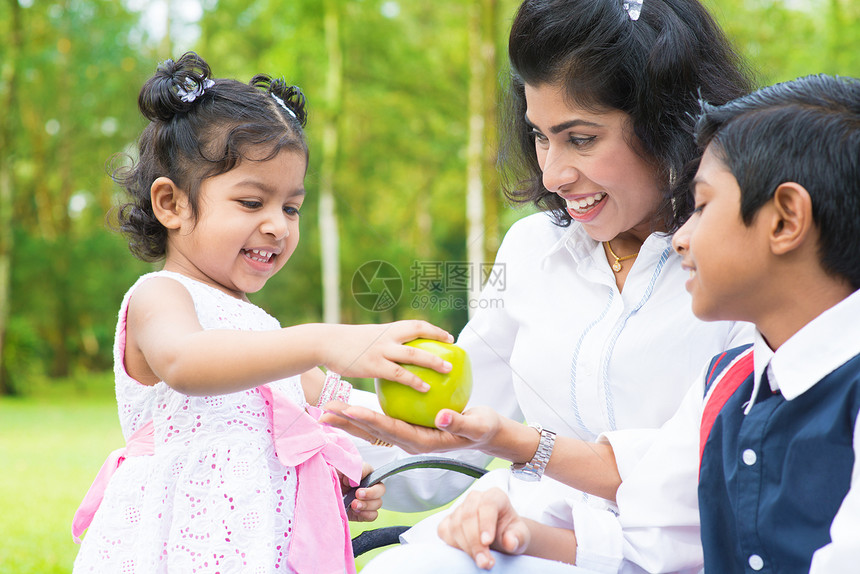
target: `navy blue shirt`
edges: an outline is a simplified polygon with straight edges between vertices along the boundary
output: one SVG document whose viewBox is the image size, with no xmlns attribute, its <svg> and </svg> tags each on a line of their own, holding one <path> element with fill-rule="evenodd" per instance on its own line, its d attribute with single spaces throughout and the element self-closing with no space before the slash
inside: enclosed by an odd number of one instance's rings
<svg viewBox="0 0 860 574">
<path fill-rule="evenodd" d="M 746 351 L 749 346 L 729 351 L 729 356 L 709 372 L 718 386 L 734 367 L 739 386 L 727 399 L 715 418 L 703 445 L 698 492 L 706 573 L 725 574 L 745 572 L 792 573 L 808 571 L 813 553 L 830 541 L 830 525 L 849 488 L 854 459 L 853 438 L 857 414 L 860 409 L 860 356 L 856 356 L 822 379 L 803 394 L 789 401 L 771 390 L 767 381 L 763 381 L 748 413 L 744 412 L 752 397 L 754 380 L 751 364 L 726 368 L 731 359 Z"/>
</svg>

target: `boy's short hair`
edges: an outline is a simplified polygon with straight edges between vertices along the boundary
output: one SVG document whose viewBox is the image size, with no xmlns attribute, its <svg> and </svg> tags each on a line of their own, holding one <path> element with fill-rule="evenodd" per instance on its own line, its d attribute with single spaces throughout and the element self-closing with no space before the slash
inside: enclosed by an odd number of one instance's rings
<svg viewBox="0 0 860 574">
<path fill-rule="evenodd" d="M 760 208 L 769 201 L 779 184 L 793 182 L 805 187 L 811 196 L 813 219 L 819 233 L 819 254 L 822 267 L 826 272 L 845 278 L 856 291 L 860 286 L 860 81 L 856 78 L 814 75 L 767 87 L 720 106 L 704 105 L 696 126 L 696 141 L 703 149 L 708 144 L 737 180 L 741 191 L 741 218 L 749 226 Z"/>
</svg>

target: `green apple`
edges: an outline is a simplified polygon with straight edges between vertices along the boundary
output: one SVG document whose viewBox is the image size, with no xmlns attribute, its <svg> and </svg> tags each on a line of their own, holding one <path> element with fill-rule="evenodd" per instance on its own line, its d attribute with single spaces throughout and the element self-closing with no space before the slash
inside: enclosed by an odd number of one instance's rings
<svg viewBox="0 0 860 574">
<path fill-rule="evenodd" d="M 436 354 L 452 364 L 452 370 L 446 374 L 440 373 L 431 369 L 407 364 L 403 365 L 406 369 L 415 374 L 430 385 L 430 389 L 423 393 L 401 383 L 383 379 L 376 379 L 375 384 L 376 393 L 383 411 L 387 415 L 414 424 L 433 428 L 436 415 L 440 410 L 446 408 L 461 412 L 468 402 L 472 388 L 471 365 L 467 353 L 461 348 L 455 345 L 427 339 L 417 339 L 404 344 Z"/>
</svg>

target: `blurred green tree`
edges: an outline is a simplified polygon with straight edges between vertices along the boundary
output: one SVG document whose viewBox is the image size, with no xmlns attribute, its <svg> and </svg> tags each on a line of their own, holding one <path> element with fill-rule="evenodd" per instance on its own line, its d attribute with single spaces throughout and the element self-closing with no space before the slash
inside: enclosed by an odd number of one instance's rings
<svg viewBox="0 0 860 574">
<path fill-rule="evenodd" d="M 822 73 L 860 76 L 860 3 L 855 0 L 703 0 L 731 39 L 757 72 L 761 86 L 814 73 Z"/>
<path fill-rule="evenodd" d="M 110 350 L 115 312 L 108 302 L 118 303 L 117 293 L 139 269 L 130 269 L 122 242 L 106 229 L 104 216 L 113 203 L 114 188 L 102 167 L 109 156 L 127 145 L 140 125 L 129 102 L 135 102 L 136 90 L 128 78 L 147 57 L 143 35 L 135 34 L 137 18 L 115 2 L 20 3 L 12 0 L 1 5 L 0 18 L 12 42 L 0 42 L 4 72 L 0 89 L 10 106 L 4 113 L 2 165 L 4 196 L 10 198 L 3 201 L 4 245 L 1 256 L 9 258 L 11 272 L 0 293 L 6 293 L 9 313 L 5 328 L 2 359 L 7 391 L 22 385 L 33 374 L 66 375 L 75 367 L 104 369 L 110 365 Z"/>
<path fill-rule="evenodd" d="M 469 292 L 452 283 L 444 264 L 468 263 L 467 191 L 470 173 L 479 174 L 483 191 L 483 258 L 490 263 L 502 233 L 525 212 L 505 208 L 493 167 L 496 93 L 506 80 L 505 50 L 509 23 L 520 0 L 437 0 L 433 3 L 398 0 L 199 0 L 204 13 L 198 22 L 180 22 L 179 2 L 168 2 L 168 34 L 155 38 L 140 14 L 113 0 L 0 1 L 0 387 L 0 394 L 23 390 L 34 377 L 109 368 L 116 309 L 123 293 L 138 275 L 152 268 L 128 255 L 124 240 L 105 225 L 105 216 L 117 202 L 117 190 L 106 173 L 113 154 L 130 150 L 144 123 L 135 106 L 138 90 L 159 61 L 192 47 L 211 63 L 216 76 L 249 80 L 254 73 L 268 73 L 303 87 L 310 105 L 309 137 L 311 152 L 301 243 L 291 263 L 253 299 L 286 324 L 323 320 L 322 235 L 332 240 L 335 227 L 340 320 L 347 322 L 377 322 L 421 316 L 457 333 L 466 321 Z M 855 0 L 704 0 L 764 84 L 818 72 L 860 76 L 860 4 Z M 389 262 L 401 278 L 402 290 L 396 303 L 384 309 L 368 309 L 352 292 L 353 277 L 363 264 L 376 260 Z M 468 130 L 476 110 L 483 114 L 483 132 Z M 327 33 L 326 14 L 338 16 L 337 34 Z M 470 108 L 470 87 L 485 98 Z"/>
</svg>

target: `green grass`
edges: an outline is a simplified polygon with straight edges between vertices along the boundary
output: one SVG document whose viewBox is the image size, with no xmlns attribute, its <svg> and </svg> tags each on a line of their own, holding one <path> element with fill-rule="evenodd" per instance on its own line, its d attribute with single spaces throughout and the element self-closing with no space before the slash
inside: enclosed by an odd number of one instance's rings
<svg viewBox="0 0 860 574">
<path fill-rule="evenodd" d="M 73 514 L 107 454 L 123 444 L 110 380 L 101 377 L 100 386 L 58 385 L 54 392 L 40 389 L 34 398 L 0 398 L 0 533 L 0 574 L 57 574 L 70 572 L 77 549 L 69 532 Z"/>
<path fill-rule="evenodd" d="M 72 516 L 108 453 L 123 445 L 113 394 L 112 378 L 109 374 L 80 381 L 38 385 L 33 394 L 25 398 L 0 398 L 0 574 L 69 574 L 79 546 L 73 543 L 70 530 Z M 399 513 L 382 511 L 378 520 L 372 523 L 352 523 L 353 536 L 368 528 L 398 524 L 410 525 L 433 513 Z M 357 559 L 359 568 L 382 550 L 375 550 Z"/>
</svg>

